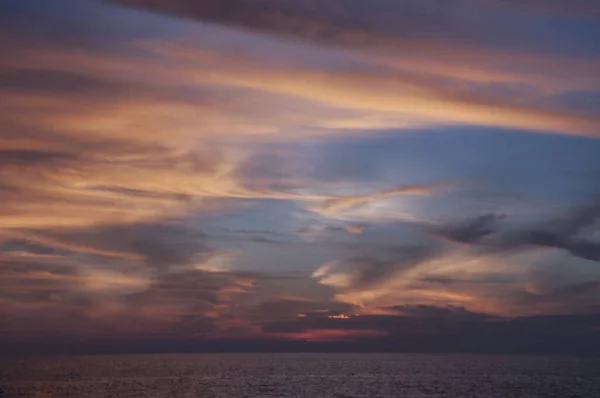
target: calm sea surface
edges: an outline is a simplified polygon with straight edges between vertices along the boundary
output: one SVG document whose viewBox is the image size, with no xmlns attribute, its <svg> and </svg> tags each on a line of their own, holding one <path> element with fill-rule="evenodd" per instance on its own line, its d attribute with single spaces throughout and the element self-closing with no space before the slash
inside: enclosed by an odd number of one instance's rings
<svg viewBox="0 0 600 398">
<path fill-rule="evenodd" d="M 117 398 L 153 397 L 311 397 L 496 397 L 500 398 L 523 397 L 600 397 L 600 359 L 501 356 L 373 354 L 196 354 L 190 355 L 103 356 L 50 358 L 3 361 L 1 397 L 74 398 L 103 397 Z"/>
</svg>

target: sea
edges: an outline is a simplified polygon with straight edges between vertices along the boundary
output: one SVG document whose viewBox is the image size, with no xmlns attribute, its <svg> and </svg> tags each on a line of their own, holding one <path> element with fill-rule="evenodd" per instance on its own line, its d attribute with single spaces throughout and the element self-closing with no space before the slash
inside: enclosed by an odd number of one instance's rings
<svg viewBox="0 0 600 398">
<path fill-rule="evenodd" d="M 289 397 L 319 398 L 324 397 L 414 397 L 425 398 L 442 397 L 455 398 L 476 397 L 480 398 L 600 397 L 600 358 L 590 358 L 417 354 L 179 354 L 173 355 L 97 356 L 53 357 L 2 360 L 0 397 L 71 398 L 136 398 Z"/>
</svg>

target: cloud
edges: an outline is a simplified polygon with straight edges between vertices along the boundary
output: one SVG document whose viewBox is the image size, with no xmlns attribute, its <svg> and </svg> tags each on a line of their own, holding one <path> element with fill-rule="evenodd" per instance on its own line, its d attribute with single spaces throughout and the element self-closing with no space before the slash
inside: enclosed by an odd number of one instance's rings
<svg viewBox="0 0 600 398">
<path fill-rule="evenodd" d="M 20 150 L 16 149 L 7 149 L 5 150 L 0 150 L 0 167 L 17 166 L 30 166 L 38 164 L 49 165 L 63 161 L 74 160 L 74 155 L 67 153 L 53 152 L 38 150 L 32 150 L 24 149 Z"/>
<path fill-rule="evenodd" d="M 600 16 L 600 8 L 598 7 L 598 3 L 593 0 L 552 0 L 548 1 L 544 0 L 527 0 L 523 1 L 517 0 L 486 0 L 491 4 L 513 7 L 519 10 L 525 10 L 562 15 L 573 15 L 582 17 L 595 18 Z"/>
<path fill-rule="evenodd" d="M 481 94 L 475 91 L 467 92 L 440 89 L 438 84 L 433 81 L 416 82 L 407 76 L 402 76 L 391 74 L 329 72 L 317 70 L 265 70 L 251 65 L 242 70 L 222 69 L 214 75 L 214 79 L 224 84 L 295 96 L 329 105 L 361 111 L 375 111 L 390 114 L 396 114 L 399 120 L 396 126 L 402 128 L 403 124 L 415 128 L 434 125 L 450 125 L 463 124 L 500 127 L 545 132 L 554 132 L 596 137 L 598 129 L 598 119 L 592 115 L 575 114 L 570 112 L 542 107 L 530 101 L 522 106 L 513 98 L 499 96 L 498 94 Z"/>
<path fill-rule="evenodd" d="M 291 264 L 324 264 L 310 279 L 307 270 L 286 283 L 270 266 L 284 260 L 270 252 L 283 244 L 296 245 L 297 216 L 342 218 L 345 212 L 404 195 L 427 196 L 444 190 L 443 185 L 408 185 L 379 192 L 371 181 L 384 178 L 376 172 L 360 191 L 352 177 L 332 180 L 311 163 L 311 156 L 289 154 L 307 152 L 318 138 L 374 135 L 384 130 L 413 131 L 439 126 L 468 124 L 597 137 L 600 121 L 594 113 L 582 113 L 549 104 L 570 90 L 598 88 L 597 58 L 581 52 L 566 58 L 560 44 L 572 41 L 549 40 L 534 52 L 527 51 L 538 37 L 525 22 L 507 32 L 504 21 L 491 5 L 474 6 L 472 16 L 454 8 L 458 1 L 432 7 L 429 2 L 376 0 L 367 5 L 362 1 L 290 2 L 227 0 L 223 2 L 127 0 L 116 2 L 211 23 L 187 24 L 90 1 L 58 18 L 55 8 L 27 8 L 28 17 L 1 24 L 0 42 L 8 55 L 0 60 L 0 192 L 3 201 L 0 210 L 0 334 L 11 339 L 159 338 L 181 339 L 256 338 L 360 341 L 394 331 L 376 324 L 386 317 L 454 321 L 518 312 L 519 305 L 532 313 L 593 308 L 597 286 L 592 275 L 587 282 L 523 270 L 522 264 L 537 264 L 551 248 L 574 254 L 576 261 L 598 261 L 600 254 L 592 233 L 598 210 L 592 206 L 553 225 L 539 225 L 514 232 L 500 229 L 512 219 L 489 214 L 453 225 L 434 225 L 411 219 L 410 233 L 426 232 L 414 239 L 370 218 L 368 230 L 356 219 L 324 227 L 323 232 L 343 231 L 344 242 L 318 242 L 319 253 L 308 250 Z M 277 225 L 267 234 L 215 234 L 215 230 L 243 231 L 252 222 Z M 97 9 L 111 16 L 111 27 L 90 20 Z M 281 219 L 271 211 L 285 201 Z M 252 210 L 267 202 L 265 214 Z M 509 41 L 523 37 L 522 48 Z M 349 254 L 344 251 L 357 247 L 364 251 Z M 12 20 L 12 10 L 0 21 Z"/>
<path fill-rule="evenodd" d="M 369 255 L 358 256 L 327 264 L 316 270 L 312 276 L 323 284 L 343 289 L 347 292 L 375 290 L 384 285 L 391 279 L 402 278 L 402 275 L 428 259 L 434 258 L 439 254 L 437 246 L 414 246 L 412 247 L 398 247 L 391 250 L 386 257 L 380 258 Z"/>
<path fill-rule="evenodd" d="M 446 225 L 436 229 L 433 234 L 453 242 L 470 244 L 472 243 L 476 243 L 495 232 L 494 228 L 496 223 L 505 217 L 504 215 L 487 214 L 461 223 L 457 225 Z"/>
<path fill-rule="evenodd" d="M 344 318 L 332 318 L 315 314 L 292 321 L 271 323 L 264 326 L 264 331 L 300 335 L 305 331 L 334 330 L 344 330 L 348 332 L 361 330 L 381 333 L 364 334 L 354 342 L 356 349 L 368 351 L 373 350 L 423 352 L 551 353 L 577 352 L 581 354 L 592 351 L 597 352 L 600 348 L 596 343 L 599 318 L 597 314 L 583 315 L 565 315 L 504 318 L 484 313 L 471 312 L 460 307 L 402 306 L 390 308 L 391 313 L 384 315 L 363 315 Z"/>
<path fill-rule="evenodd" d="M 562 249 L 567 251 L 574 256 L 593 261 L 600 262 L 600 242 L 591 242 L 580 239 L 573 239 L 568 237 L 542 232 L 537 232 L 535 231 L 531 233 L 529 243 L 532 244 L 552 248 Z"/>
<path fill-rule="evenodd" d="M 46 246 L 24 239 L 8 238 L 0 247 L 0 261 L 3 265 L 0 300 L 3 305 L 3 339 L 39 339 L 46 335 L 56 339 L 75 338 L 94 339 L 86 330 L 96 330 L 95 335 L 118 339 L 137 334 L 157 335 L 167 333 L 173 336 L 199 336 L 216 333 L 223 326 L 218 321 L 241 296 L 252 294 L 254 287 L 250 281 L 262 278 L 261 274 L 231 270 L 226 263 L 228 258 L 220 251 L 207 247 L 204 234 L 179 222 L 163 222 L 157 223 L 99 226 L 95 228 L 75 228 L 68 230 L 38 230 L 31 236 L 39 236 Z M 50 322 L 54 325 L 42 331 L 38 326 L 42 320 Z"/>
<path fill-rule="evenodd" d="M 268 323 L 265 327 L 265 331 L 272 332 L 301 332 L 305 330 L 334 329 L 339 330 L 377 330 L 397 337 L 401 334 L 414 334 L 431 335 L 437 332 L 450 331 L 442 326 L 453 329 L 488 322 L 493 322 L 503 319 L 492 315 L 481 313 L 473 313 L 461 307 L 441 307 L 422 305 L 415 306 L 396 306 L 384 309 L 389 313 L 384 315 L 373 315 L 365 314 L 342 317 L 331 316 L 326 313 L 311 313 L 304 317 L 300 317 L 291 322 Z"/>
<path fill-rule="evenodd" d="M 395 2 L 384 0 L 379 0 L 367 8 L 358 1 L 329 1 L 323 5 L 308 1 L 289 3 L 280 3 L 267 0 L 256 1 L 238 0 L 229 0 L 217 5 L 208 1 L 197 1 L 181 0 L 170 2 L 159 0 L 118 0 L 114 3 L 145 8 L 174 15 L 228 25 L 261 30 L 272 33 L 283 34 L 310 40 L 329 42 L 357 42 L 377 35 L 383 40 L 399 33 L 409 37 L 433 27 L 435 23 L 448 23 L 442 16 L 442 12 L 435 11 L 414 1 Z M 404 26 L 394 25 L 398 18 L 405 22 Z"/>
<path fill-rule="evenodd" d="M 439 305 L 448 304 L 465 307 L 470 310 L 512 316 L 551 313 L 594 312 L 599 304 L 596 298 L 599 274 L 590 270 L 590 261 L 599 261 L 597 244 L 593 238 L 597 210 L 595 204 L 575 208 L 569 213 L 531 225 L 504 215 L 488 214 L 456 223 L 415 225 L 413 233 L 424 232 L 422 244 L 416 246 L 376 247 L 372 244 L 364 246 L 369 249 L 359 255 L 327 263 L 313 273 L 313 277 L 320 283 L 334 288 L 336 300 L 361 306 L 366 313 L 377 313 L 377 308 L 391 306 L 397 303 L 408 305 Z"/>
<path fill-rule="evenodd" d="M 311 207 L 311 210 L 327 215 L 337 213 L 344 209 L 346 209 L 361 205 L 380 198 L 398 195 L 429 195 L 432 193 L 444 188 L 444 186 L 436 185 L 431 185 L 427 186 L 423 185 L 421 186 L 411 186 L 401 187 L 383 191 L 365 194 L 328 199 L 321 204 Z"/>
<path fill-rule="evenodd" d="M 600 261 L 600 243 L 589 240 L 582 236 L 596 230 L 600 216 L 600 207 L 597 203 L 593 203 L 577 207 L 566 214 L 557 216 L 555 220 L 548 221 L 537 225 L 504 232 L 497 227 L 497 222 L 507 217 L 493 214 L 484 215 L 457 225 L 450 225 L 439 228 L 433 232 L 433 235 L 457 243 L 477 245 L 485 249 L 500 251 L 518 250 L 533 246 L 566 250 L 573 256 L 592 261 Z"/>
<path fill-rule="evenodd" d="M 430 49 L 443 49 L 444 45 L 454 44 L 454 48 L 468 45 L 467 35 L 477 29 L 481 30 L 482 36 L 489 37 L 476 17 L 490 21 L 485 27 L 495 33 L 497 21 L 493 21 L 494 14 L 498 20 L 497 5 L 509 5 L 517 8 L 568 13 L 572 12 L 582 15 L 595 15 L 598 10 L 593 0 L 568 1 L 560 0 L 548 2 L 535 0 L 520 2 L 509 0 L 491 0 L 487 2 L 474 2 L 470 0 L 447 1 L 443 4 L 410 0 L 374 0 L 368 7 L 356 0 L 332 0 L 322 3 L 307 0 L 290 3 L 267 0 L 252 1 L 244 0 L 226 0 L 217 5 L 209 1 L 177 0 L 173 1 L 155 0 L 110 0 L 110 2 L 141 8 L 176 16 L 219 24 L 257 30 L 268 33 L 335 45 L 370 45 L 390 47 L 404 45 L 406 50 L 414 50 L 420 45 Z"/>
<path fill-rule="evenodd" d="M 113 2 L 186 18 L 241 28 L 318 44 L 360 50 L 360 58 L 379 61 L 403 71 L 413 71 L 412 77 L 415 82 L 430 72 L 437 76 L 482 83 L 502 81 L 506 83 L 542 83 L 546 90 L 550 81 L 540 71 L 559 77 L 563 87 L 576 85 L 580 88 L 589 88 L 592 81 L 598 88 L 598 81 L 593 72 L 597 67 L 597 59 L 583 57 L 577 60 L 571 60 L 559 54 L 564 48 L 559 45 L 546 51 L 540 45 L 540 37 L 528 25 L 529 19 L 511 18 L 503 13 L 502 6 L 514 5 L 517 10 L 535 9 L 541 2 L 520 2 L 502 1 L 474 2 L 470 0 L 454 0 L 432 6 L 431 2 L 378 0 L 366 7 L 358 1 L 348 0 L 329 1 L 323 4 L 307 1 L 288 3 L 267 0 L 259 1 L 229 0 L 217 6 L 207 1 L 117 0 Z M 579 10 L 581 14 L 594 15 L 595 6 L 562 2 L 549 3 L 547 8 Z M 567 43 L 572 39 L 567 33 L 555 28 L 551 34 L 558 35 Z M 509 22 L 513 28 L 509 33 L 503 28 Z M 529 49 L 536 54 L 527 54 Z"/>
<path fill-rule="evenodd" d="M 70 95 L 80 97 L 84 97 L 88 95 L 92 95 L 96 97 L 105 96 L 114 98 L 115 95 L 123 96 L 135 89 L 142 90 L 134 85 L 128 85 L 120 82 L 70 71 L 33 68 L 5 67 L 0 70 L 0 88 L 4 91 L 19 95 L 30 94 L 41 95 Z"/>
<path fill-rule="evenodd" d="M 425 3 L 380 1 L 367 8 L 354 1 L 334 2 L 335 6 L 316 7 L 313 2 L 282 3 L 269 1 L 255 2 L 233 0 L 217 7 L 208 2 L 146 0 L 122 1 L 122 3 L 213 22 L 262 30 L 276 34 L 290 35 L 312 42 L 352 43 L 358 46 L 360 55 L 355 55 L 356 66 L 330 72 L 321 68 L 275 63 L 266 68 L 250 56 L 242 60 L 232 54 L 218 61 L 221 69 L 211 71 L 210 79 L 224 84 L 298 97 L 326 105 L 371 112 L 356 118 L 321 121 L 321 127 L 343 126 L 345 130 L 359 128 L 360 121 L 371 120 L 363 129 L 384 124 L 392 128 L 419 127 L 440 124 L 469 124 L 524 129 L 535 131 L 597 136 L 599 121 L 593 114 L 574 113 L 542 105 L 546 98 L 573 88 L 574 81 L 580 90 L 599 86 L 595 72 L 599 61 L 585 56 L 573 59 L 557 54 L 531 54 L 503 49 L 501 45 L 491 46 L 486 43 L 472 46 L 472 37 L 486 36 L 486 29 L 495 24 L 497 17 L 492 8 L 482 13 L 491 21 L 483 27 L 466 17 L 469 13 L 453 12 L 451 7 L 441 9 L 429 7 Z M 207 51 L 187 52 L 185 58 L 198 64 L 206 61 Z M 462 28 L 466 22 L 481 31 L 479 35 Z M 171 48 L 167 53 L 180 56 L 184 52 Z M 532 48 L 538 48 L 539 38 L 532 37 Z M 477 13 L 482 9 L 471 5 L 468 11 Z M 500 37 L 506 34 L 505 28 L 498 27 Z M 485 66 L 473 73 L 483 60 Z M 381 116 L 372 115 L 376 110 Z"/>
<path fill-rule="evenodd" d="M 411 352 L 456 353 L 551 354 L 593 356 L 600 353 L 597 328 L 600 321 L 599 314 L 579 315 L 558 315 L 509 318 L 500 318 L 484 313 L 470 312 L 458 307 L 412 307 L 410 315 L 397 314 L 357 316 L 346 318 L 332 318 L 316 315 L 297 319 L 291 322 L 274 322 L 263 326 L 263 336 L 269 336 L 268 340 L 257 338 L 236 338 L 220 340 L 192 338 L 174 339 L 168 334 L 110 341 L 97 339 L 87 346 L 69 344 L 59 341 L 50 346 L 46 344 L 14 343 L 2 347 L 11 352 L 32 352 L 34 347 L 37 353 L 128 353 L 133 349 L 137 352 L 183 352 L 301 352 L 308 349 L 312 352 Z M 190 319 L 187 324 L 200 330 L 210 330 L 210 326 Z M 427 317 L 429 313 L 444 314 L 443 318 Z"/>
<path fill-rule="evenodd" d="M 217 81 L 195 81 L 198 65 L 217 71 L 225 58 L 210 55 L 196 66 L 167 67 L 168 61 L 161 53 L 165 48 L 130 43 L 137 51 L 150 51 L 155 62 L 144 62 L 143 54 L 135 56 L 95 49 L 86 50 L 68 43 L 56 43 L 51 53 L 31 37 L 34 44 L 15 52 L 0 65 L 0 84 L 10 96 L 9 106 L 0 111 L 0 119 L 5 127 L 0 135 L 0 173 L 2 177 L 5 203 L 0 226 L 13 229 L 58 226 L 63 227 L 146 221 L 173 216 L 206 207 L 210 209 L 218 204 L 215 199 L 265 199 L 303 201 L 329 200 L 331 195 L 307 196 L 246 180 L 239 171 L 253 154 L 251 149 L 234 148 L 214 139 L 232 142 L 247 141 L 256 135 L 255 126 L 266 123 L 278 129 L 297 120 L 280 120 L 281 112 L 268 112 L 249 105 L 249 98 L 238 94 L 251 95 L 253 102 L 260 96 L 243 88 L 220 87 Z M 273 102 L 270 93 L 263 93 L 264 97 Z"/>
<path fill-rule="evenodd" d="M 280 300 L 263 301 L 251 310 L 251 317 L 257 322 L 262 324 L 275 321 L 292 320 L 310 313 L 327 314 L 335 314 L 349 312 L 353 311 L 354 307 L 350 304 L 328 301 L 280 299 Z"/>
</svg>

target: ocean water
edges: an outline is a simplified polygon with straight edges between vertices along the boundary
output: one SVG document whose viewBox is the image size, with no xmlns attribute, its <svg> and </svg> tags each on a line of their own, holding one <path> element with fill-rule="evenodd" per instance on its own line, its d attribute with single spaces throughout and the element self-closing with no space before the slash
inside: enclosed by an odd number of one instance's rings
<svg viewBox="0 0 600 398">
<path fill-rule="evenodd" d="M 600 359 L 579 358 L 461 355 L 370 354 L 192 354 L 184 355 L 98 356 L 5 360 L 2 366 L 2 397 L 71 398 L 106 397 L 110 398 L 161 397 L 167 398 L 256 397 L 428 397 L 477 398 L 600 397 Z"/>
</svg>

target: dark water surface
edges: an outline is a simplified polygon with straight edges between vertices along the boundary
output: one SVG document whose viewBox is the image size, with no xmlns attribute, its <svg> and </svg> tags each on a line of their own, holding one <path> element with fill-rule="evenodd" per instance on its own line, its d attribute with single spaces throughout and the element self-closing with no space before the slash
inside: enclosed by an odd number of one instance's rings
<svg viewBox="0 0 600 398">
<path fill-rule="evenodd" d="M 496 397 L 500 398 L 523 397 L 600 397 L 600 359 L 581 359 L 575 358 L 459 355 L 363 354 L 194 354 L 180 355 L 102 356 L 3 360 L 2 397 L 70 398 L 105 397 L 115 398 L 154 397 L 311 397 Z"/>
</svg>

